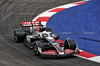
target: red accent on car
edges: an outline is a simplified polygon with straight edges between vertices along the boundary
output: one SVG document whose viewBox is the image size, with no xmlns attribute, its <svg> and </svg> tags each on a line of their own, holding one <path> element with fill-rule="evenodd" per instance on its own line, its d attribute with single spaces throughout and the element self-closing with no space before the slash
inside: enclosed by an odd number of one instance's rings
<svg viewBox="0 0 100 66">
<path fill-rule="evenodd" d="M 58 42 L 65 43 L 59 39 L 55 40 Z"/>
<path fill-rule="evenodd" d="M 31 21 L 29 22 L 21 22 L 22 26 L 32 26 L 32 24 L 36 26 L 39 26 L 40 25 L 38 21 Z"/>
<path fill-rule="evenodd" d="M 33 29 L 36 29 L 36 27 L 33 27 Z"/>
<path fill-rule="evenodd" d="M 39 36 L 37 34 L 34 36 Z"/>
<path fill-rule="evenodd" d="M 92 54 L 84 51 L 81 51 L 79 55 L 78 53 L 77 55 L 87 58 L 89 58 L 97 56 L 97 55 Z"/>
<path fill-rule="evenodd" d="M 60 44 L 63 43 L 62 46 L 64 46 L 64 42 L 59 39 L 55 40 Z"/>
<path fill-rule="evenodd" d="M 44 51 L 39 54 L 48 55 L 56 55 L 55 51 L 53 50 L 46 50 L 48 51 Z"/>
<path fill-rule="evenodd" d="M 57 8 L 55 9 L 54 9 L 48 12 L 58 12 L 63 10 L 67 8 Z"/>
<path fill-rule="evenodd" d="M 75 53 L 75 51 L 70 49 L 65 49 L 65 54 Z"/>
<path fill-rule="evenodd" d="M 60 46 L 58 45 L 54 45 L 58 47 Z"/>
<path fill-rule="evenodd" d="M 37 31 L 40 31 L 40 27 L 39 28 L 38 26 Z"/>
<path fill-rule="evenodd" d="M 22 26 L 32 26 L 31 22 L 22 22 Z"/>
<path fill-rule="evenodd" d="M 54 41 L 54 39 L 51 40 Z"/>
</svg>

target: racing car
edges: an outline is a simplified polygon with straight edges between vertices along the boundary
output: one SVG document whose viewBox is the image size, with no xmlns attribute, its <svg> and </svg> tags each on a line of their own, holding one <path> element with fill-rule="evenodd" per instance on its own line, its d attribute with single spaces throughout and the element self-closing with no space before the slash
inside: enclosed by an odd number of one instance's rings
<svg viewBox="0 0 100 66">
<path fill-rule="evenodd" d="M 41 56 L 47 55 L 60 56 L 64 56 L 62 57 L 74 54 L 76 54 L 80 53 L 78 46 L 76 46 L 76 44 L 74 40 L 68 38 L 64 41 L 66 42 L 62 42 L 59 38 L 60 35 L 54 34 L 53 33 L 51 29 L 52 28 L 46 27 L 44 27 L 41 23 L 41 21 L 35 21 L 33 22 L 22 22 L 20 26 L 20 28 L 15 29 L 14 32 L 14 40 L 17 42 L 23 41 L 24 45 L 28 47 L 33 50 L 33 51 L 35 54 L 36 55 L 43 55 Z"/>
</svg>

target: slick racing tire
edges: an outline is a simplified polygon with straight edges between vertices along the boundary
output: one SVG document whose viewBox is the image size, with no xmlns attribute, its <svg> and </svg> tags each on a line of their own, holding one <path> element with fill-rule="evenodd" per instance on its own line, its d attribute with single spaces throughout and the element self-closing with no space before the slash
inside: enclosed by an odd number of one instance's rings
<svg viewBox="0 0 100 66">
<path fill-rule="evenodd" d="M 17 42 L 22 42 L 23 40 L 22 41 L 23 38 L 19 35 L 14 32 L 14 41 Z"/>
<path fill-rule="evenodd" d="M 16 34 L 14 34 L 14 38 L 15 42 L 20 42 L 21 41 L 20 37 Z"/>
<path fill-rule="evenodd" d="M 74 40 L 70 39 L 66 39 L 64 43 L 64 49 L 70 49 L 75 50 L 76 48 L 76 44 Z"/>
<path fill-rule="evenodd" d="M 39 56 L 42 51 L 44 51 L 45 47 L 45 44 L 43 42 L 39 41 L 35 41 L 34 45 L 33 46 L 33 51 L 35 54 L 35 55 Z M 42 49 L 39 49 L 40 48 Z"/>
</svg>

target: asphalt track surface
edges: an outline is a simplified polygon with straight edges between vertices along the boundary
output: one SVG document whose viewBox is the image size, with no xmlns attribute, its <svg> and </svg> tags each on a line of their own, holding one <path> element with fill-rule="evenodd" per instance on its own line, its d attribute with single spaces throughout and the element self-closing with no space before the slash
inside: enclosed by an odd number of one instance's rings
<svg viewBox="0 0 100 66">
<path fill-rule="evenodd" d="M 13 30 L 16 28 L 18 28 L 20 22 L 25 21 L 31 21 L 34 17 L 43 12 L 46 10 L 50 9 L 54 7 L 58 6 L 72 2 L 79 1 L 77 0 L 58 0 L 60 1 L 56 0 L 0 0 L 0 66 L 90 66 L 88 65 L 93 66 L 99 66 L 100 64 L 93 62 L 83 59 L 79 58 L 75 56 L 64 58 L 52 58 L 54 59 L 46 58 L 42 58 L 34 55 L 34 53 L 29 49 L 22 44 L 24 43 L 15 43 L 13 39 Z"/>
</svg>

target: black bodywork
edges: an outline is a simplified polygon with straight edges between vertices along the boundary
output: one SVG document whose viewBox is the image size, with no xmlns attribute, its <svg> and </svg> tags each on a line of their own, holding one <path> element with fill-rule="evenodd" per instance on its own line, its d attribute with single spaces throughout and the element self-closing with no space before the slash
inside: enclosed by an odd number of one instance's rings
<svg viewBox="0 0 100 66">
<path fill-rule="evenodd" d="M 15 29 L 14 32 L 14 40 L 17 42 L 24 42 L 24 45 L 28 47 L 33 50 L 36 55 L 51 55 L 48 53 L 53 53 L 53 55 L 59 55 L 57 56 L 64 55 L 65 56 L 69 54 L 74 54 L 79 53 L 79 51 L 78 47 L 76 47 L 75 41 L 71 39 L 69 39 L 69 38 L 64 41 L 66 42 L 56 42 L 58 41 L 55 41 L 59 39 L 59 35 L 55 34 L 53 34 L 51 28 L 47 27 L 43 27 L 43 26 L 40 21 L 38 25 L 33 25 L 32 21 L 31 23 L 30 21 L 28 24 L 30 23 L 30 25 L 26 26 L 25 25 L 23 27 L 23 24 L 20 25 L 20 28 Z M 47 35 L 51 35 L 48 37 L 40 36 L 39 34 L 46 33 L 43 31 L 47 31 L 45 32 L 49 34 Z M 30 30 L 30 27 L 34 28 L 32 27 L 36 26 L 34 27 L 39 26 L 40 28 L 40 29 L 38 32 L 37 29 L 34 29 Z M 67 50 L 69 52 L 66 52 L 66 48 L 67 49 L 71 49 L 69 50 Z M 46 51 L 50 51 L 51 52 L 46 52 Z M 72 53 L 67 53 L 70 52 Z M 24 23 L 25 24 L 27 23 Z"/>
</svg>

